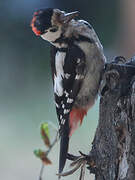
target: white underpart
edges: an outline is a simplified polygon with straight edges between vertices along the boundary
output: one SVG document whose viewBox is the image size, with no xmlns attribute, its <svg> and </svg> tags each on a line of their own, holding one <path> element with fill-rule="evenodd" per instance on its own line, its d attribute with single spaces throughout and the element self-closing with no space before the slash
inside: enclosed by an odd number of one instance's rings
<svg viewBox="0 0 135 180">
<path fill-rule="evenodd" d="M 65 52 L 59 52 L 59 50 L 56 54 L 55 59 L 55 65 L 56 71 L 56 75 L 54 75 L 54 91 L 58 96 L 62 96 L 63 94 L 62 79 L 64 77 L 64 73 L 63 69 L 64 61 L 66 54 Z"/>
</svg>

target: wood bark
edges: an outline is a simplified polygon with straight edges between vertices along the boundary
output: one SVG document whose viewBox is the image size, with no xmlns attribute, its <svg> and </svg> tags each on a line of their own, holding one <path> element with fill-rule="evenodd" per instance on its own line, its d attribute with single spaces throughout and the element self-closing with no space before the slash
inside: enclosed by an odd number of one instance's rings
<svg viewBox="0 0 135 180">
<path fill-rule="evenodd" d="M 134 62 L 122 65 L 114 63 L 110 63 L 106 65 L 106 69 L 103 78 L 103 84 L 100 102 L 99 122 L 96 130 L 95 137 L 92 144 L 92 148 L 89 154 L 89 161 L 88 161 L 90 173 L 95 173 L 95 180 L 135 180 L 135 69 Z"/>
</svg>

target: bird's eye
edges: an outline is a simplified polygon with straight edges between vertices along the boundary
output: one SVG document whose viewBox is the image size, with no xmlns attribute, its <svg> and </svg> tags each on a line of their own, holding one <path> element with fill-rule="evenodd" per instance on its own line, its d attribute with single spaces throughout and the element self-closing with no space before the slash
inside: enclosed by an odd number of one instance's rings
<svg viewBox="0 0 135 180">
<path fill-rule="evenodd" d="M 57 26 L 53 26 L 50 30 L 50 32 L 55 32 L 59 29 L 58 28 Z"/>
</svg>

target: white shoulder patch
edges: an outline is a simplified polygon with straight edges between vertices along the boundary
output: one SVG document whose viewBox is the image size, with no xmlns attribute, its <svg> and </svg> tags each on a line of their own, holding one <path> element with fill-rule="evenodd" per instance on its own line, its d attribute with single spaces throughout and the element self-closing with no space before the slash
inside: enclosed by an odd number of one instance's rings
<svg viewBox="0 0 135 180">
<path fill-rule="evenodd" d="M 68 79 L 69 79 L 69 78 L 71 75 L 67 73 L 65 73 L 65 78 Z"/>
<path fill-rule="evenodd" d="M 65 52 L 59 52 L 59 50 L 56 54 L 55 59 L 55 65 L 56 71 L 56 75 L 54 75 L 54 91 L 58 96 L 62 96 L 63 94 L 62 79 L 63 76 L 64 78 L 64 72 L 63 70 L 64 62 L 66 54 Z"/>
</svg>

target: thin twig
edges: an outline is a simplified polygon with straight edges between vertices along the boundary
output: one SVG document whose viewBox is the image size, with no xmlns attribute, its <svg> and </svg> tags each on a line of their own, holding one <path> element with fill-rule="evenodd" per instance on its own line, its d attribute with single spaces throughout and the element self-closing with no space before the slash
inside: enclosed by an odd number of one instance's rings
<svg viewBox="0 0 135 180">
<path fill-rule="evenodd" d="M 57 132 L 56 136 L 53 142 L 50 146 L 48 150 L 46 152 L 46 156 L 49 154 L 55 144 L 58 142 L 59 138 L 59 132 Z"/>
<path fill-rule="evenodd" d="M 40 180 L 42 180 L 42 177 L 44 169 L 44 165 L 43 162 L 40 170 L 39 179 Z"/>
<path fill-rule="evenodd" d="M 58 130 L 55 138 L 53 142 L 50 146 L 48 150 L 46 152 L 46 158 L 56 143 L 58 142 L 59 138 L 59 133 Z M 44 166 L 43 162 L 40 170 L 39 179 L 40 180 L 42 180 L 42 178 L 45 164 Z"/>
</svg>

